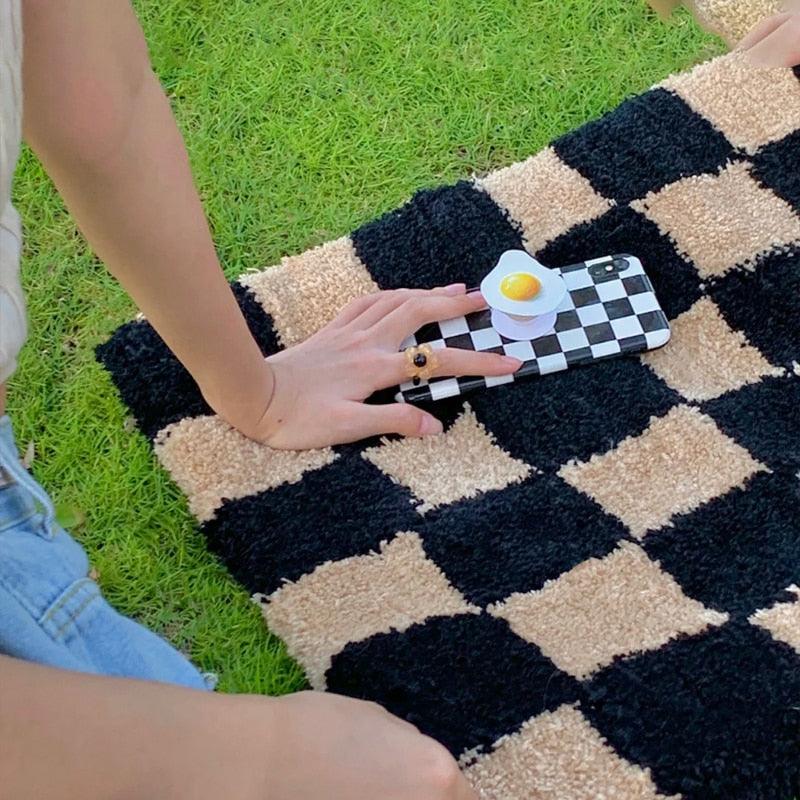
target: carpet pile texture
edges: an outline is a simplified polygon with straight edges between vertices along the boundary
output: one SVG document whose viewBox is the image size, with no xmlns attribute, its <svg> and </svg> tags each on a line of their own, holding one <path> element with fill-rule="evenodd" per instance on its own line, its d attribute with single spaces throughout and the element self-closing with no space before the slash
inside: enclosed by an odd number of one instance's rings
<svg viewBox="0 0 800 800">
<path fill-rule="evenodd" d="M 703 27 L 721 37 L 731 46 L 735 45 L 759 23 L 769 17 L 781 13 L 791 6 L 798 8 L 796 0 L 648 0 L 649 4 L 664 17 L 668 16 L 679 6 L 685 6 Z"/>
<path fill-rule="evenodd" d="M 615 798 L 649 800 L 662 797 L 788 800 L 800 791 L 800 187 L 800 72 L 756 68 L 734 53 L 670 78 L 521 163 L 450 186 L 422 191 L 402 207 L 335 241 L 240 278 L 233 289 L 264 354 L 303 340 L 354 297 L 376 289 L 480 281 L 505 249 L 524 248 L 551 267 L 617 252 L 635 253 L 644 264 L 673 328 L 672 342 L 662 350 L 512 384 L 433 406 L 447 427 L 443 436 L 421 440 L 384 439 L 302 453 L 278 452 L 248 441 L 213 415 L 192 381 L 145 320 L 124 325 L 97 352 L 160 460 L 185 493 L 211 548 L 260 603 L 267 623 L 302 664 L 313 687 L 377 701 L 448 746 L 484 800 Z"/>
</svg>

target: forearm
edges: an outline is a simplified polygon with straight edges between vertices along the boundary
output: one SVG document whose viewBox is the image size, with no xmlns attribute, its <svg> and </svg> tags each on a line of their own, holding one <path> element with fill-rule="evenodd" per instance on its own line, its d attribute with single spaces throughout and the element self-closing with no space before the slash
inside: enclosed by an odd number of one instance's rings
<svg viewBox="0 0 800 800">
<path fill-rule="evenodd" d="M 87 675 L 49 668 L 0 656 L 0 797 L 18 800 L 57 798 L 67 800 L 87 798 L 169 800 L 180 798 L 263 798 L 262 777 L 253 762 L 259 753 L 250 742 L 255 725 L 262 736 L 268 723 L 269 700 L 262 700 L 257 719 L 248 706 L 248 698 L 227 697 L 160 684 Z"/>
<path fill-rule="evenodd" d="M 25 6 L 26 56 L 24 74 L 26 104 L 25 133 L 93 249 L 124 286 L 151 323 L 195 378 L 211 404 L 266 405 L 271 393 L 271 373 L 253 339 L 223 275 L 191 173 L 188 156 L 165 95 L 151 70 L 140 31 L 126 3 L 94 8 L 92 3 L 29 2 Z M 107 50 L 102 38 L 109 30 L 94 31 L 98 15 L 119 13 L 118 25 L 110 27 L 119 40 Z M 65 42 L 85 40 L 84 45 L 65 50 Z"/>
</svg>

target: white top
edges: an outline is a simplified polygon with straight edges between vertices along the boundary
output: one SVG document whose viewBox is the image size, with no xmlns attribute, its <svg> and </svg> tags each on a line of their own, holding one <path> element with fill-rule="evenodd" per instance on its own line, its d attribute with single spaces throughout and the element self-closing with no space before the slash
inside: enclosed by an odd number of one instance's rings
<svg viewBox="0 0 800 800">
<path fill-rule="evenodd" d="M 13 174 L 19 154 L 21 131 L 22 86 L 21 82 L 22 30 L 20 0 L 0 0 L 0 384 L 4 383 L 15 369 L 17 356 L 26 336 L 26 321 L 23 295 L 19 279 L 19 267 L 21 244 L 21 230 L 19 216 L 11 204 L 11 187 Z"/>
</svg>

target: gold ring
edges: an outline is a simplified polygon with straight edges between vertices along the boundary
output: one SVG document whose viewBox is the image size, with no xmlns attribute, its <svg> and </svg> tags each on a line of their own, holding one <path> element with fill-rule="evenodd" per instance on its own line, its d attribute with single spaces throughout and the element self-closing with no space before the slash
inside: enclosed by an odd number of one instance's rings
<svg viewBox="0 0 800 800">
<path fill-rule="evenodd" d="M 429 344 L 423 344 L 416 346 L 410 346 L 403 351 L 406 359 L 406 370 L 408 377 L 416 381 L 429 379 L 433 374 L 437 367 L 438 363 L 435 352 Z"/>
</svg>

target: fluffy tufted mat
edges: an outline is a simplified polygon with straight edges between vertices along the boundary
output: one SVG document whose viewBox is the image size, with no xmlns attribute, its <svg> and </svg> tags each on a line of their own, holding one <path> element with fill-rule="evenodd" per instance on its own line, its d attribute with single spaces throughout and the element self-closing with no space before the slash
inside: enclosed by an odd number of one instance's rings
<svg viewBox="0 0 800 800">
<path fill-rule="evenodd" d="M 406 205 L 344 237 L 240 279 L 233 288 L 265 354 L 302 340 L 361 292 L 382 288 L 479 281 L 505 249 L 523 247 L 551 266 L 616 252 L 634 252 L 646 266 L 673 327 L 673 341 L 663 350 L 504 386 L 435 407 L 447 423 L 444 435 L 426 440 L 379 440 L 303 453 L 276 452 L 246 440 L 212 415 L 188 376 L 144 320 L 124 325 L 98 353 L 162 463 L 186 494 L 213 551 L 261 602 L 266 620 L 303 665 L 314 687 L 375 700 L 441 741 L 458 757 L 483 798 L 497 800 L 664 797 L 787 800 L 800 791 L 800 179 L 800 81 L 794 71 L 756 69 L 734 53 L 671 78 L 529 159 L 484 177 L 420 193 Z"/>
</svg>

